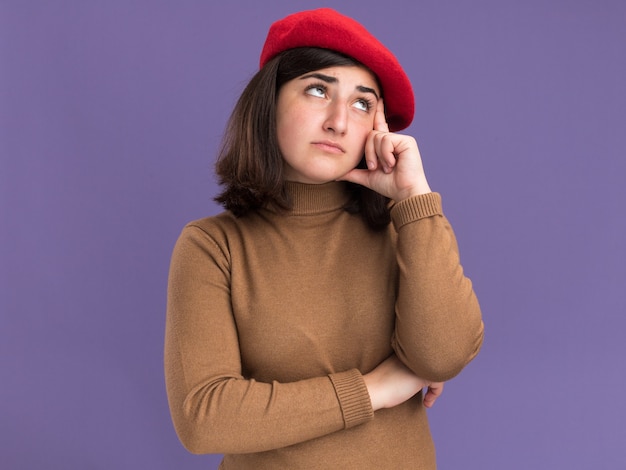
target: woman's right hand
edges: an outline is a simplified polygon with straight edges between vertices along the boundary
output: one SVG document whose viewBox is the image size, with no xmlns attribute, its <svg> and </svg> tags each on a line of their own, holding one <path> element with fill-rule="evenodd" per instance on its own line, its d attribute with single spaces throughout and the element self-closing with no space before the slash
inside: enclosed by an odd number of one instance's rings
<svg viewBox="0 0 626 470">
<path fill-rule="evenodd" d="M 421 390 L 428 386 L 428 390 L 424 398 L 424 405 L 430 408 L 442 393 L 444 384 L 440 382 L 435 383 L 427 381 L 418 377 L 409 369 L 393 354 L 369 373 L 364 375 L 364 380 L 368 390 L 374 411 L 383 408 L 392 408 L 408 400 Z"/>
</svg>

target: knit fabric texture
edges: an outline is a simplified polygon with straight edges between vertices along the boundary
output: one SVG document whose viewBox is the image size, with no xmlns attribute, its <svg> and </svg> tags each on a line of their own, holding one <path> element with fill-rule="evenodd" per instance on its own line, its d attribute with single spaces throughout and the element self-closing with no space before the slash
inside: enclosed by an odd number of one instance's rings
<svg viewBox="0 0 626 470">
<path fill-rule="evenodd" d="M 363 376 L 394 353 L 419 376 L 434 381 L 448 381 L 475 357 L 482 343 L 483 331 L 480 309 L 469 279 L 463 273 L 454 234 L 442 211 L 440 196 L 434 192 L 395 203 L 389 230 L 374 232 L 357 216 L 342 209 L 349 198 L 344 182 L 319 185 L 287 183 L 294 207 L 286 212 L 266 208 L 238 218 L 227 212 L 190 223 L 184 228 L 173 250 L 169 280 L 165 345 L 165 375 L 171 415 L 180 440 L 191 453 L 225 453 L 220 469 L 318 468 L 365 469 L 436 469 L 435 454 L 421 393 L 401 405 L 373 412 Z"/>
</svg>

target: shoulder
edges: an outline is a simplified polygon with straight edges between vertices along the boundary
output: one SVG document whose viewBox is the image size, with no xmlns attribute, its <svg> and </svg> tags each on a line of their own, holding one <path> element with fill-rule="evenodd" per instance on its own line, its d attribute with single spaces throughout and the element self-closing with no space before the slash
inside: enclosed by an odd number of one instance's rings
<svg viewBox="0 0 626 470">
<path fill-rule="evenodd" d="M 220 233 L 227 234 L 235 230 L 238 222 L 237 218 L 228 210 L 217 215 L 202 218 L 191 221 L 186 224 L 183 229 L 183 233 L 188 232 L 200 231 L 210 235 L 216 235 Z"/>
<path fill-rule="evenodd" d="M 224 256 L 228 257 L 233 238 L 236 238 L 239 231 L 237 227 L 239 222 L 237 218 L 230 212 L 226 211 L 217 215 L 198 219 L 189 222 L 183 227 L 176 243 L 176 250 L 189 250 L 207 252 L 221 252 Z"/>
</svg>

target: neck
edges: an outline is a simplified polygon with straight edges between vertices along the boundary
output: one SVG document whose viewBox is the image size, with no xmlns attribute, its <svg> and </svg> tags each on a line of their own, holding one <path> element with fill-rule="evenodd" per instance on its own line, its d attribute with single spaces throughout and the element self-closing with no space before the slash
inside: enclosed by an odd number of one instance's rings
<svg viewBox="0 0 626 470">
<path fill-rule="evenodd" d="M 350 194 L 344 182 L 332 182 L 321 184 L 309 184 L 285 181 L 285 190 L 291 201 L 292 209 L 288 212 L 293 215 L 305 215 L 342 209 L 346 205 L 350 198 Z"/>
</svg>

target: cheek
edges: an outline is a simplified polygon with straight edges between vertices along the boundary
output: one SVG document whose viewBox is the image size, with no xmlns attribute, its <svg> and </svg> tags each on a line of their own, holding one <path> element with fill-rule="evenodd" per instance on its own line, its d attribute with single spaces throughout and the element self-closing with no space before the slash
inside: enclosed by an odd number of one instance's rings
<svg viewBox="0 0 626 470">
<path fill-rule="evenodd" d="M 294 146 L 300 141 L 299 130 L 300 128 L 295 121 L 291 119 L 287 116 L 283 116 L 283 118 L 277 121 L 277 138 L 280 151 L 283 155 L 291 153 L 294 149 Z"/>
<path fill-rule="evenodd" d="M 292 130 L 291 121 L 290 117 L 284 108 L 279 105 L 277 109 L 276 125 L 277 141 L 278 139 L 279 148 L 283 151 L 285 147 L 289 145 L 289 140 L 292 135 Z"/>
<path fill-rule="evenodd" d="M 371 128 L 369 121 L 366 125 L 360 126 L 359 129 L 358 135 L 355 136 L 355 146 L 359 148 L 361 154 L 364 153 L 365 145 L 368 137 L 373 128 L 373 121 L 371 124 Z"/>
<path fill-rule="evenodd" d="M 292 135 L 300 129 L 302 128 L 303 123 L 303 119 L 302 117 L 304 113 L 298 111 L 297 106 L 293 105 L 289 106 L 282 106 L 277 109 L 277 131 L 286 136 Z"/>
</svg>

